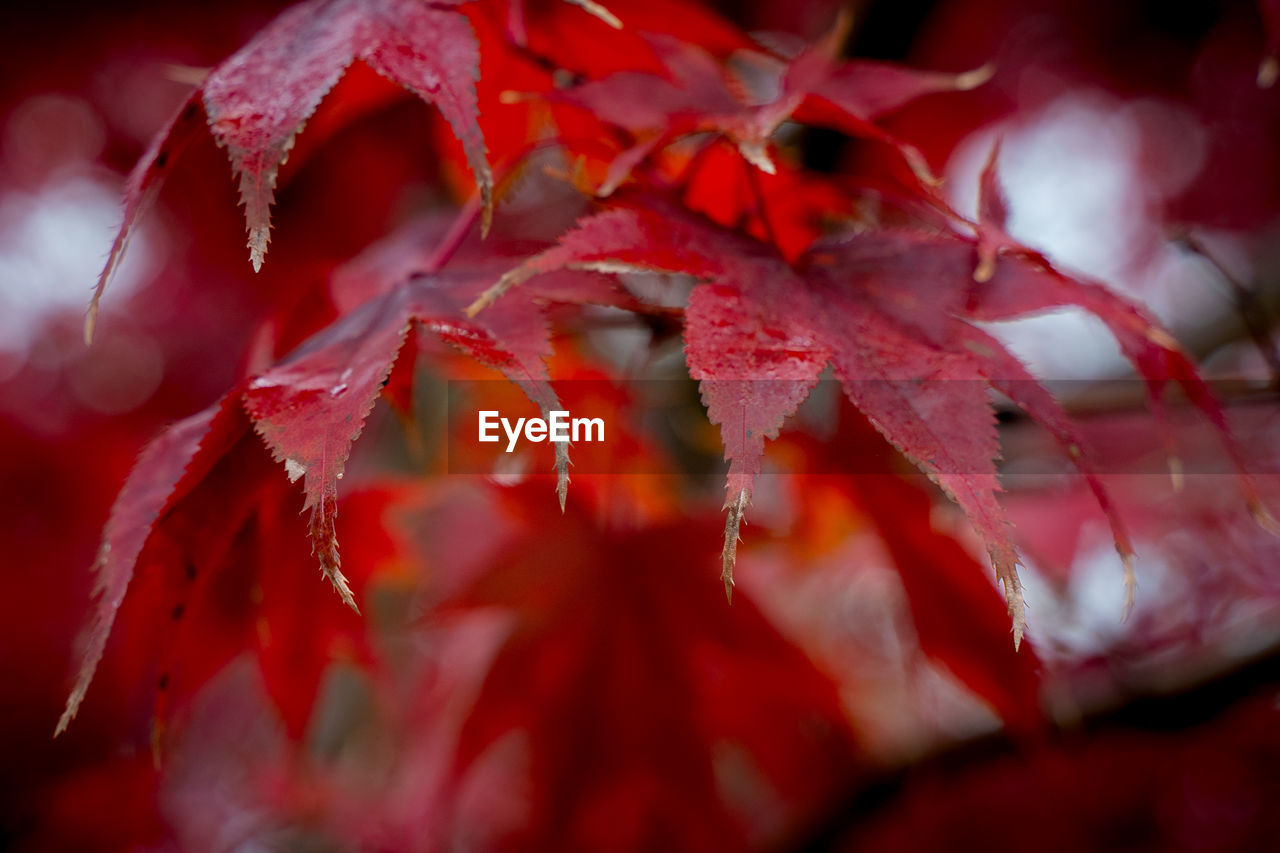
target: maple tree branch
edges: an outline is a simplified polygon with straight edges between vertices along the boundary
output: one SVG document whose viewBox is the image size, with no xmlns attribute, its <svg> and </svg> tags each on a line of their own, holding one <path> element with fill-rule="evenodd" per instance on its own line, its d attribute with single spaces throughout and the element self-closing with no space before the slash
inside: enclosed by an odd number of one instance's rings
<svg viewBox="0 0 1280 853">
<path fill-rule="evenodd" d="M 1059 404 L 1066 413 L 1074 418 L 1146 412 L 1148 405 L 1148 394 L 1138 380 L 1100 380 L 1093 384 L 1088 393 L 1072 395 L 1057 394 Z M 1280 403 L 1280 389 L 1273 387 L 1260 388 L 1257 383 L 1242 379 L 1207 379 L 1206 383 L 1215 397 L 1227 407 L 1245 405 L 1263 405 Z M 1021 409 L 1009 408 L 1000 410 L 1000 419 L 1005 425 L 1031 419 Z M 1174 385 L 1167 390 L 1169 398 L 1165 404 L 1171 407 L 1189 405 L 1184 395 Z"/>
<path fill-rule="evenodd" d="M 1270 312 L 1255 288 L 1246 285 L 1230 272 L 1220 260 L 1189 229 L 1174 237 L 1175 242 L 1206 261 L 1215 269 L 1228 289 L 1237 315 L 1244 329 L 1262 356 L 1271 374 L 1272 387 L 1280 389 L 1280 352 L 1272 335 Z"/>
<path fill-rule="evenodd" d="M 942 780 L 950 786 L 970 784 L 997 765 L 1020 764 L 1027 782 L 1055 767 L 1058 774 L 1067 769 L 1060 763 L 1092 744 L 1102 749 L 1120 744 L 1140 731 L 1144 736 L 1191 746 L 1197 734 L 1210 733 L 1236 710 L 1252 700 L 1259 701 L 1280 687 L 1280 644 L 1272 644 L 1255 657 L 1209 679 L 1167 691 L 1152 691 L 1127 697 L 1122 704 L 1088 712 L 1072 726 L 1060 729 L 1044 743 L 1023 743 L 1003 730 L 945 746 L 931 755 L 860 778 L 851 785 L 846 799 L 813 824 L 807 835 L 785 849 L 807 851 L 861 849 L 857 843 L 861 830 L 878 825 L 877 818 L 916 790 Z"/>
</svg>

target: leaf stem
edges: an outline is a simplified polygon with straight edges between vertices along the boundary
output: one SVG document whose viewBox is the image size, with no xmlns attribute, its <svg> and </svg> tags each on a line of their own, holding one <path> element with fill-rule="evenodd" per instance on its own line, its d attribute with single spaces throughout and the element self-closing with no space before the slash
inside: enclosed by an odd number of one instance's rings
<svg viewBox="0 0 1280 853">
<path fill-rule="evenodd" d="M 756 213 L 761 223 L 767 239 L 774 246 L 780 248 L 778 238 L 768 215 L 763 189 L 760 182 L 756 167 L 744 160 L 742 162 L 746 171 L 748 183 L 752 191 Z"/>
<path fill-rule="evenodd" d="M 1271 385 L 1273 389 L 1280 389 L 1280 356 L 1271 332 L 1271 318 L 1266 306 L 1254 288 L 1248 286 L 1234 276 L 1212 252 L 1190 231 L 1179 234 L 1175 239 L 1178 243 L 1205 260 L 1215 269 L 1229 290 L 1233 305 L 1243 327 L 1262 356 L 1271 374 Z"/>
</svg>

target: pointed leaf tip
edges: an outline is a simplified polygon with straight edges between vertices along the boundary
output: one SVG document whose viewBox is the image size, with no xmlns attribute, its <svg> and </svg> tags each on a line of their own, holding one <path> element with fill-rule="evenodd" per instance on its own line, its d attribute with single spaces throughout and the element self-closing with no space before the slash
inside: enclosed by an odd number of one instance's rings
<svg viewBox="0 0 1280 853">
<path fill-rule="evenodd" d="M 591 0 L 565 0 L 569 3 L 578 7 L 615 29 L 623 29 L 623 22 L 604 6 Z"/>
<path fill-rule="evenodd" d="M 249 259 L 255 273 L 259 273 L 265 260 L 269 238 L 265 229 L 253 228 L 250 233 L 247 245 L 249 249 Z"/>
<path fill-rule="evenodd" d="M 338 544 L 333 525 L 336 512 L 336 503 L 327 496 L 321 505 L 313 509 L 310 525 L 314 552 L 318 558 L 322 574 L 331 583 L 341 600 L 356 613 L 360 613 L 348 580 L 341 571 L 341 561 L 338 549 Z"/>
<path fill-rule="evenodd" d="M 998 580 L 1002 588 L 1011 620 L 1015 651 L 1019 649 L 1025 632 L 1026 623 L 1025 614 L 1025 604 L 1021 582 L 1017 570 L 1016 564 L 1011 565 L 1001 561 L 995 565 Z"/>
<path fill-rule="evenodd" d="M 1256 81 L 1257 86 L 1262 89 L 1267 89 L 1273 86 L 1280 75 L 1280 58 L 1273 54 L 1265 57 L 1260 64 L 1258 69 Z"/>
<path fill-rule="evenodd" d="M 1258 525 L 1273 536 L 1280 537 L 1280 524 L 1259 498 L 1252 498 L 1249 503 L 1248 509 Z"/>
<path fill-rule="evenodd" d="M 331 538 L 324 548 L 319 548 L 320 565 L 323 576 L 330 582 L 342 602 L 359 616 L 360 610 L 355 600 L 354 594 L 347 579 L 340 569 L 340 560 L 338 555 L 336 538 Z"/>
<path fill-rule="evenodd" d="M 335 567 L 331 573 L 326 569 L 326 575 L 334 587 L 341 600 L 357 614 L 360 614 L 360 610 L 356 602 L 348 581 L 340 570 Z"/>
<path fill-rule="evenodd" d="M 567 443 L 558 442 L 555 447 L 555 466 L 557 474 L 557 483 L 556 488 L 560 509 L 563 515 L 566 508 L 568 486 L 570 482 L 568 468 L 571 463 L 569 457 Z"/>
<path fill-rule="evenodd" d="M 98 301 L 95 295 L 86 313 L 83 331 L 84 342 L 87 347 L 92 344 L 96 327 L 97 316 L 98 312 Z"/>
<path fill-rule="evenodd" d="M 1134 568 L 1134 555 L 1130 553 L 1121 553 L 1121 557 L 1124 575 L 1125 597 L 1125 603 L 1121 621 L 1127 621 L 1133 612 L 1136 596 L 1137 583 Z"/>
<path fill-rule="evenodd" d="M 960 91 L 968 91 L 983 85 L 994 77 L 995 67 L 993 63 L 988 63 L 975 69 L 957 75 L 955 79 L 955 88 Z"/>
<path fill-rule="evenodd" d="M 741 155 L 752 165 L 766 174 L 773 175 L 777 174 L 777 169 L 768 153 L 766 140 L 745 140 L 738 143 L 738 149 Z"/>
<path fill-rule="evenodd" d="M 972 276 L 974 281 L 978 283 L 986 283 L 991 279 L 995 271 L 995 259 L 988 254 L 984 253 L 979 253 L 982 254 Z"/>
<path fill-rule="evenodd" d="M 1124 611 L 1119 618 L 1121 622 L 1129 621 L 1129 617 L 1133 615 L 1133 608 L 1134 602 L 1138 595 L 1138 576 L 1133 573 L 1133 553 L 1120 553 L 1120 564 L 1124 566 Z"/>
<path fill-rule="evenodd" d="M 740 490 L 736 498 L 726 505 L 727 510 L 722 555 L 722 569 L 721 578 L 724 584 L 728 602 L 732 605 L 732 594 L 735 584 L 733 575 L 736 562 L 737 546 L 740 539 L 740 528 L 744 518 L 746 508 L 749 504 L 749 494 L 746 488 Z"/>
<path fill-rule="evenodd" d="M 917 147 L 901 142 L 898 147 L 914 175 L 927 186 L 937 188 L 942 186 L 943 180 L 934 173 L 923 153 Z"/>
<path fill-rule="evenodd" d="M 523 282 L 530 275 L 524 271 L 522 267 L 518 267 L 504 274 L 469 305 L 464 309 L 464 313 L 469 319 L 474 317 L 480 312 L 491 305 L 509 289 Z"/>
</svg>

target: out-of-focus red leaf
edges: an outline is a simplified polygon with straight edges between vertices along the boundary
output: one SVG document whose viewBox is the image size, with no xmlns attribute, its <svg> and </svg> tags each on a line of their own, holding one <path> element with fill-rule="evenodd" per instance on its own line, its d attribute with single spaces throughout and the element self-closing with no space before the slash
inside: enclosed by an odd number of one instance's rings
<svg viewBox="0 0 1280 853">
<path fill-rule="evenodd" d="M 525 0 L 507 0 L 507 34 L 516 45 L 527 46 L 528 34 L 525 23 Z M 623 29 L 623 24 L 607 7 L 592 0 L 562 0 L 564 2 L 577 7 L 613 29 Z"/>
<path fill-rule="evenodd" d="M 161 812 L 158 800 L 159 774 L 148 756 L 121 756 L 97 765 L 80 768 L 64 776 L 41 792 L 39 826 L 17 848 L 32 851 L 57 849 L 98 850 L 104 851 L 160 846 L 169 838 L 170 830 Z"/>
<path fill-rule="evenodd" d="M 844 480 L 857 497 L 858 505 L 874 522 L 901 576 L 922 652 L 945 665 L 956 678 L 992 705 L 1011 730 L 1024 735 L 1037 733 L 1045 723 L 1039 700 L 1038 661 L 1029 643 L 1014 651 L 1008 645 L 1006 621 L 999 600 L 977 563 L 955 539 L 936 530 L 931 523 L 929 495 L 898 476 L 853 477 Z"/>
<path fill-rule="evenodd" d="M 821 436 L 793 430 L 781 438 L 782 456 L 811 474 L 793 486 L 800 526 L 781 547 L 750 553 L 748 578 L 759 583 L 761 565 L 775 565 L 768 588 L 785 600 L 789 594 L 802 594 L 813 573 L 833 572 L 827 583 L 846 590 L 870 567 L 848 550 L 868 523 L 904 590 L 906 607 L 921 654 L 945 669 L 996 712 L 1012 733 L 1030 740 L 1048 724 L 1040 701 L 1040 662 L 1031 643 L 1015 649 L 1008 644 L 1008 620 L 989 572 L 974 556 L 963 531 L 940 522 L 934 503 L 941 497 L 923 481 L 852 404 L 844 400 L 825 421 L 834 429 Z M 859 619 L 856 629 L 835 604 L 827 619 L 809 611 L 824 611 L 828 605 L 811 602 L 799 611 L 783 605 L 782 620 L 822 659 L 833 652 L 841 663 L 826 663 L 853 691 L 874 696 L 878 688 L 857 680 L 857 670 L 843 664 L 841 649 L 851 644 L 848 636 L 831 637 L 834 632 L 875 629 Z M 868 602 L 870 610 L 897 602 L 894 595 L 886 602 Z"/>
<path fill-rule="evenodd" d="M 654 51 L 664 65 L 665 77 L 639 71 L 625 71 L 566 90 L 547 93 L 552 102 L 575 105 L 603 122 L 625 129 L 635 140 L 610 164 L 608 176 L 596 192 L 608 196 L 650 154 L 689 134 L 710 131 L 728 138 L 747 161 L 768 175 L 779 170 L 770 153 L 770 139 L 781 123 L 796 114 L 798 119 L 836 127 L 854 135 L 883 141 L 899 149 L 918 173 L 927 174 L 923 159 L 913 148 L 875 125 L 873 118 L 924 94 L 962 90 L 981 84 L 990 76 L 987 72 L 957 75 L 915 71 L 882 63 L 840 63 L 837 59 L 842 34 L 840 28 L 808 47 L 787 63 L 765 54 L 740 52 L 753 58 L 753 88 L 769 93 L 761 97 L 750 96 L 710 54 L 695 44 L 664 37 L 651 37 Z"/>
<path fill-rule="evenodd" d="M 794 262 L 818 239 L 840 224 L 849 221 L 855 212 L 854 200 L 834 184 L 779 158 L 774 174 L 762 173 L 744 161 L 734 148 L 721 141 L 699 150 L 694 165 L 689 168 L 681 201 L 688 209 L 705 215 L 721 225 L 746 231 L 751 236 L 774 244 L 786 260 Z"/>
<path fill-rule="evenodd" d="M 739 28 L 705 4 L 682 2 L 678 0 L 612 0 L 604 4 L 623 26 L 617 30 L 604 20 L 584 18 L 582 11 L 561 0 L 526 0 L 525 5 L 529 49 L 562 67 L 591 79 L 598 79 L 614 72 L 634 70 L 655 71 L 662 69 L 648 41 L 650 34 L 661 34 L 700 45 L 717 57 L 723 58 L 734 50 L 751 47 L 753 42 Z"/>
<path fill-rule="evenodd" d="M 852 61 L 840 65 L 812 88 L 805 99 L 794 109 L 796 121 L 832 128 L 857 137 L 884 142 L 904 158 L 916 177 L 931 183 L 935 181 L 924 157 L 916 147 L 878 125 L 876 119 L 920 97 L 939 92 L 967 91 L 985 83 L 991 77 L 991 69 L 986 67 L 959 74 L 951 74 L 908 69 L 882 62 Z"/>
<path fill-rule="evenodd" d="M 985 67 L 969 72 L 957 74 L 912 69 L 889 63 L 866 60 L 851 60 L 840 65 L 815 88 L 813 96 L 830 102 L 854 120 L 871 121 L 926 95 L 944 92 L 967 91 L 985 83 L 991 77 L 991 69 Z"/>
<path fill-rule="evenodd" d="M 530 748 L 528 820 L 509 842 L 535 847 L 556 843 L 585 848 L 731 849 L 784 842 L 803 817 L 786 803 L 821 803 L 848 778 L 856 753 L 831 684 L 771 629 L 748 600 L 725 609 L 713 585 L 699 580 L 696 568 L 715 548 L 697 523 L 687 521 L 630 531 L 613 531 L 582 515 L 575 500 L 562 519 L 523 488 L 504 498 L 517 520 L 516 534 L 478 581 L 449 601 L 448 609 L 501 608 L 515 616 L 512 632 L 495 659 L 461 734 L 455 766 L 460 773 L 504 737 L 523 731 Z M 549 523 L 558 526 L 554 539 L 544 535 Z"/>
</svg>

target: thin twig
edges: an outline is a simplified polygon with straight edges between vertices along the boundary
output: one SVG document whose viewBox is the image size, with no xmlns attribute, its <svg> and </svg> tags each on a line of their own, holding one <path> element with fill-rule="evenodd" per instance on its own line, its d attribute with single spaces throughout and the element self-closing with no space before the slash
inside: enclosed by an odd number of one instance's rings
<svg viewBox="0 0 1280 853">
<path fill-rule="evenodd" d="M 1218 273 L 1229 289 L 1234 308 L 1245 330 L 1261 354 L 1271 374 L 1271 386 L 1280 390 L 1280 356 L 1271 332 L 1271 318 L 1266 306 L 1253 287 L 1248 286 L 1235 277 L 1207 247 L 1192 232 L 1186 231 L 1175 237 L 1175 241 L 1208 262 Z"/>
</svg>

